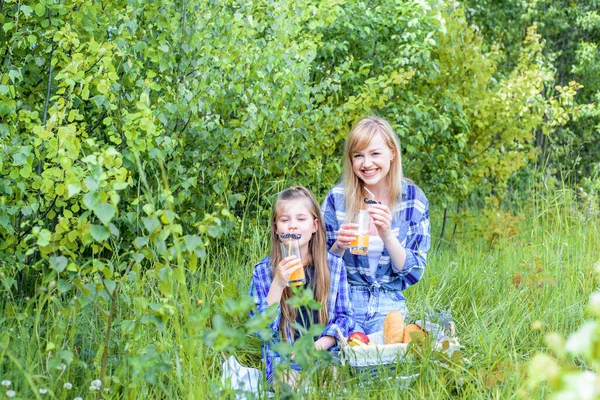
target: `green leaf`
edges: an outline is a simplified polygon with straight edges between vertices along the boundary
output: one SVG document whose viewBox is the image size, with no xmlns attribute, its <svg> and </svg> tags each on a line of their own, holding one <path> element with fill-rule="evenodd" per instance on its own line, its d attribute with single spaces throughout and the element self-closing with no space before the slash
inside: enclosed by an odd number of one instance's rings
<svg viewBox="0 0 600 400">
<path fill-rule="evenodd" d="M 100 225 L 92 225 L 90 228 L 90 233 L 93 238 L 98 242 L 100 242 L 104 241 L 108 239 L 110 235 L 109 232 L 104 226 Z"/>
<path fill-rule="evenodd" d="M 77 183 L 72 183 L 67 186 L 67 198 L 71 198 L 81 192 L 81 186 Z"/>
<path fill-rule="evenodd" d="M 20 71 L 16 69 L 11 69 L 9 72 L 9 76 L 12 82 L 14 83 L 22 78 L 22 75 Z"/>
<path fill-rule="evenodd" d="M 51 240 L 51 233 L 48 229 L 43 229 L 39 232 L 37 240 L 37 245 L 41 247 L 46 247 L 44 246 L 50 245 L 49 244 Z"/>
<path fill-rule="evenodd" d="M 50 266 L 59 273 L 60 273 L 65 270 L 66 266 L 67 266 L 68 262 L 67 258 L 63 256 L 59 256 L 55 257 L 53 256 L 51 257 L 50 258 Z"/>
<path fill-rule="evenodd" d="M 185 284 L 185 270 L 182 268 L 175 268 L 173 271 L 173 277 L 178 283 Z"/>
<path fill-rule="evenodd" d="M 187 250 L 188 252 L 192 252 L 198 247 L 202 246 L 202 241 L 200 237 L 196 235 L 186 235 L 184 238 L 184 242 Z"/>
<path fill-rule="evenodd" d="M 93 209 L 94 213 L 103 224 L 106 225 L 112 220 L 115 215 L 116 211 L 115 207 L 111 204 L 107 203 L 101 203 L 95 205 Z"/>
<path fill-rule="evenodd" d="M 149 241 L 149 238 L 147 237 L 137 237 L 134 241 L 133 243 L 136 248 L 141 248 L 147 245 Z"/>
<path fill-rule="evenodd" d="M 25 5 L 21 5 L 21 7 L 20 8 L 22 13 L 27 17 L 29 17 L 33 12 L 33 11 L 32 7 Z"/>
<path fill-rule="evenodd" d="M 117 286 L 115 281 L 114 280 L 106 279 L 104 280 L 104 284 L 108 290 L 108 291 L 111 296 L 114 295 L 114 294 L 116 287 Z"/>
<path fill-rule="evenodd" d="M 157 286 L 160 291 L 164 296 L 169 298 L 173 297 L 173 285 L 171 282 L 159 281 Z"/>
<path fill-rule="evenodd" d="M 218 226 L 212 225 L 207 228 L 207 231 L 210 236 L 214 238 L 218 238 L 221 236 L 222 232 L 222 228 Z"/>
<path fill-rule="evenodd" d="M 151 217 L 143 218 L 142 221 L 144 225 L 148 231 L 150 233 L 154 232 L 161 224 L 157 217 L 153 216 Z"/>
<path fill-rule="evenodd" d="M 72 363 L 74 358 L 74 354 L 69 350 L 62 350 L 60 353 L 61 358 L 65 361 L 66 364 L 70 364 Z"/>
<path fill-rule="evenodd" d="M 65 293 L 71 290 L 72 286 L 68 281 L 63 279 L 59 279 L 58 282 L 57 287 L 60 293 Z"/>
<path fill-rule="evenodd" d="M 45 7 L 42 3 L 38 3 L 34 8 L 34 10 L 37 16 L 39 17 L 43 17 L 45 13 Z"/>
<path fill-rule="evenodd" d="M 84 195 L 83 200 L 84 205 L 90 210 L 93 210 L 96 204 L 100 199 L 99 194 L 96 192 L 89 192 Z"/>
<path fill-rule="evenodd" d="M 99 186 L 98 183 L 95 178 L 91 176 L 87 176 L 84 180 L 84 182 L 89 191 L 91 191 L 92 192 L 97 190 Z"/>
<path fill-rule="evenodd" d="M 108 93 L 109 89 L 108 85 L 104 79 L 101 79 L 99 83 L 97 85 L 97 89 L 100 93 L 104 94 Z"/>
</svg>

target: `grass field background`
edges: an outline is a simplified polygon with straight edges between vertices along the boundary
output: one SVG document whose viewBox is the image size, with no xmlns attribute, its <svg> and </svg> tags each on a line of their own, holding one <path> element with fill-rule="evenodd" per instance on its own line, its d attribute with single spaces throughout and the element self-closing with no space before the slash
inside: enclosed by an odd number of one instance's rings
<svg viewBox="0 0 600 400">
<path fill-rule="evenodd" d="M 463 218 L 457 226 L 452 243 L 445 243 L 436 251 L 438 239 L 434 239 L 424 279 L 406 292 L 410 312 L 416 315 L 426 309 L 451 313 L 462 345 L 462 363 L 441 363 L 433 352 L 424 347 L 412 362 L 400 365 L 394 373 L 382 369 L 371 381 L 359 376 L 349 367 L 341 367 L 334 379 L 326 372 L 310 377 L 309 388 L 301 397 L 388 398 L 511 398 L 521 396 L 546 396 L 544 389 L 528 392 L 528 362 L 535 353 L 548 351 L 543 337 L 553 331 L 564 337 L 577 330 L 586 318 L 584 310 L 596 285 L 593 266 L 600 259 L 600 233 L 598 212 L 580 201 L 572 190 L 559 190 L 534 198 L 510 213 L 482 213 Z M 264 225 L 247 225 L 244 234 L 252 244 L 243 249 L 231 249 L 224 245 L 210 250 L 195 272 L 188 271 L 185 285 L 176 285 L 173 299 L 162 298 L 156 287 L 157 277 L 141 274 L 138 280 L 124 285 L 115 306 L 116 316 L 109 332 L 105 387 L 99 391 L 89 387 L 98 376 L 107 329 L 106 309 L 110 303 L 99 296 L 96 303 L 80 304 L 77 299 L 58 295 L 51 281 L 44 295 L 33 298 L 4 297 L 2 301 L 0 354 L 3 360 L 0 378 L 10 382 L 16 398 L 132 398 L 213 398 L 231 395 L 220 383 L 221 363 L 232 353 L 242 364 L 260 368 L 260 341 L 247 326 L 248 287 L 253 265 L 268 253 L 268 241 Z M 400 391 L 396 376 L 419 374 L 408 387 Z M 155 319 L 141 312 L 145 301 L 155 310 Z M 434 235 L 439 234 L 439 216 L 433 209 Z M 282 389 L 276 397 L 297 396 Z"/>
</svg>

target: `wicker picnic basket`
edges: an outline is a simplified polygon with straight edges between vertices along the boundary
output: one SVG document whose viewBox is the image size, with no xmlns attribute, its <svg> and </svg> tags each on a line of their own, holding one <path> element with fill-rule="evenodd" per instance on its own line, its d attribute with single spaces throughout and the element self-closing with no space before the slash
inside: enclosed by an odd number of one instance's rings
<svg viewBox="0 0 600 400">
<path fill-rule="evenodd" d="M 350 346 L 339 330 L 338 330 L 340 353 L 340 361 L 342 365 L 349 365 L 356 368 L 378 366 L 407 361 L 410 357 L 408 350 L 409 345 L 404 343 L 392 344 L 383 344 L 383 332 L 376 332 L 367 336 L 372 343 L 362 346 Z M 415 321 L 429 336 L 435 338 L 435 348 L 450 355 L 455 351 L 459 349 L 460 345 L 456 337 L 454 325 L 451 320 L 446 327 L 436 324 L 424 321 Z"/>
</svg>

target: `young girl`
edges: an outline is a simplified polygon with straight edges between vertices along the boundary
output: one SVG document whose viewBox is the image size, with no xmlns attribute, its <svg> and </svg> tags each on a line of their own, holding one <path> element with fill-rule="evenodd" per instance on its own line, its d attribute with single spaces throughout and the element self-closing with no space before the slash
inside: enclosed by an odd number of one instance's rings
<svg viewBox="0 0 600 400">
<path fill-rule="evenodd" d="M 289 324 L 295 321 L 308 329 L 311 322 L 326 325 L 325 331 L 313 343 L 318 350 L 326 350 L 331 348 L 337 343 L 337 327 L 346 338 L 353 330 L 354 320 L 349 305 L 348 287 L 345 266 L 340 256 L 327 252 L 325 228 L 321 218 L 319 206 L 311 192 L 303 187 L 295 186 L 280 192 L 275 204 L 271 227 L 271 254 L 255 265 L 250 288 L 250 296 L 254 299 L 258 313 L 264 313 L 271 304 L 278 304 L 279 313 L 270 326 L 275 333 L 275 342 L 281 338 L 291 344 L 299 335 Z M 319 311 L 297 310 L 289 306 L 286 302 L 293 294 L 288 284 L 292 273 L 303 266 L 296 265 L 297 260 L 293 257 L 282 258 L 280 247 L 281 239 L 291 233 L 300 236 L 299 245 L 306 278 L 306 285 L 312 288 L 315 298 L 323 306 Z M 284 361 L 272 348 L 273 342 L 263 342 L 263 359 L 265 363 L 267 381 L 272 383 L 274 376 L 274 365 Z M 297 364 L 291 363 L 292 368 L 299 370 Z"/>
<path fill-rule="evenodd" d="M 331 252 L 342 255 L 347 269 L 351 301 L 356 322 L 355 330 L 361 330 L 367 334 L 382 330 L 385 317 L 391 311 L 397 310 L 406 315 L 405 298 L 401 291 L 421 280 L 426 264 L 426 254 L 430 246 L 430 235 L 428 202 L 422 191 L 413 183 L 403 179 L 400 148 L 395 135 L 389 123 L 383 119 L 372 116 L 360 121 L 353 127 L 346 140 L 343 179 L 341 183 L 330 190 L 322 206 L 327 234 L 327 242 Z M 356 236 L 357 225 L 351 223 L 360 209 L 366 209 L 370 216 L 368 255 L 354 255 L 347 250 Z"/>
</svg>

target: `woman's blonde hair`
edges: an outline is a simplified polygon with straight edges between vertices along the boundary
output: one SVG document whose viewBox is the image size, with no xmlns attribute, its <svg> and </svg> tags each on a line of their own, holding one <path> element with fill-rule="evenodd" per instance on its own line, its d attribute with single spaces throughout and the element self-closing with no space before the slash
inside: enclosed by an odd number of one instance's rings
<svg viewBox="0 0 600 400">
<path fill-rule="evenodd" d="M 368 116 L 355 124 L 352 128 L 345 142 L 343 180 L 346 202 L 347 219 L 352 220 L 354 216 L 363 206 L 363 201 L 364 195 L 363 188 L 364 184 L 362 180 L 354 173 L 352 165 L 352 155 L 356 152 L 361 151 L 367 147 L 375 135 L 380 134 L 385 141 L 387 145 L 395 154 L 390 165 L 390 169 L 387 176 L 387 181 L 389 192 L 388 205 L 393 212 L 398 199 L 402 197 L 402 184 L 403 178 L 400 146 L 395 134 L 391 126 L 385 119 L 375 116 Z"/>
<path fill-rule="evenodd" d="M 315 298 L 322 306 L 318 312 L 320 324 L 327 324 L 328 319 L 327 304 L 330 288 L 330 278 L 329 265 L 327 259 L 326 232 L 319 205 L 314 196 L 309 190 L 301 186 L 293 186 L 280 192 L 273 208 L 271 230 L 271 241 L 272 245 L 270 257 L 273 271 L 283 258 L 280 247 L 280 239 L 277 233 L 276 223 L 279 216 L 279 211 L 283 202 L 300 200 L 304 201 L 311 215 L 318 223 L 317 229 L 309 241 L 309 251 L 311 255 L 314 272 L 314 282 L 313 286 Z M 280 302 L 282 313 L 280 325 L 280 331 L 284 333 L 287 324 L 296 321 L 297 310 L 285 303 L 292 296 L 291 287 L 285 287 Z M 292 337 L 294 336 L 294 329 L 290 326 Z M 283 339 L 287 339 L 283 333 Z"/>
</svg>

